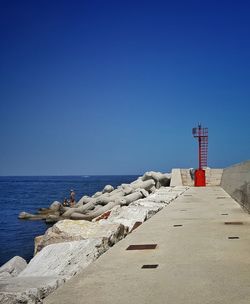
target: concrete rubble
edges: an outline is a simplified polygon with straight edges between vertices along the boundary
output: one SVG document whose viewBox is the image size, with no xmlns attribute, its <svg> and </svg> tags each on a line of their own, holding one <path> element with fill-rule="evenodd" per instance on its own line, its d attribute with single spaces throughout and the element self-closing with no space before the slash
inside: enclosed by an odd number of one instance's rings
<svg viewBox="0 0 250 304">
<path fill-rule="evenodd" d="M 62 220 L 53 225 L 51 228 L 49 228 L 43 236 L 38 236 L 35 240 L 35 254 L 40 251 L 46 246 L 51 244 L 92 239 L 102 239 L 107 245 L 105 246 L 112 246 L 121 239 L 126 236 L 127 232 L 124 226 L 120 224 L 114 223 L 109 223 L 91 222 L 83 220 Z"/>
<path fill-rule="evenodd" d="M 52 244 L 47 246 L 37 254 L 34 257 L 29 263 L 26 269 L 20 273 L 18 277 L 44 277 L 59 276 L 64 279 L 68 279 L 78 273 L 96 259 L 109 248 L 109 247 L 105 239 L 100 237 L 95 239 L 92 238 L 80 241 L 76 241 L 61 243 Z"/>
<path fill-rule="evenodd" d="M 176 198 L 186 190 L 186 188 L 181 188 L 177 191 L 173 191 L 172 188 L 167 188 L 161 187 L 157 192 L 150 195 L 143 199 L 139 199 L 133 202 L 127 206 L 120 207 L 120 206 L 113 208 L 107 220 L 102 220 L 102 222 L 107 221 L 107 222 L 118 223 L 122 224 L 126 227 L 131 231 L 136 223 L 140 222 L 141 223 L 148 219 L 163 208 L 166 205 Z"/>
<path fill-rule="evenodd" d="M 6 263 L 0 267 L 0 279 L 6 277 L 6 278 L 10 277 L 14 277 L 16 276 L 27 267 L 27 263 L 23 258 L 19 256 L 15 256 Z"/>
<path fill-rule="evenodd" d="M 171 175 L 149 171 L 130 184 L 122 184 L 115 189 L 110 185 L 105 186 L 103 190 L 95 193 L 92 197 L 84 195 L 73 208 L 65 207 L 59 202 L 52 203 L 49 208 L 41 209 L 35 216 L 24 213 L 20 214 L 19 218 L 32 219 L 44 219 L 56 222 L 53 226 L 46 231 L 44 235 L 35 238 L 35 256 L 14 278 L 10 276 L 8 271 L 2 271 L 2 278 L 0 270 L 0 303 L 41 303 L 42 299 L 64 282 L 80 272 L 107 250 L 139 225 L 151 217 L 188 189 L 188 187 L 169 187 Z"/>
<path fill-rule="evenodd" d="M 42 303 L 42 300 L 48 295 L 55 290 L 64 283 L 64 279 L 55 276 L 51 277 L 39 277 L 34 276 L 30 277 L 15 277 L 3 280 L 0 279 L 0 304 L 33 304 Z"/>
</svg>

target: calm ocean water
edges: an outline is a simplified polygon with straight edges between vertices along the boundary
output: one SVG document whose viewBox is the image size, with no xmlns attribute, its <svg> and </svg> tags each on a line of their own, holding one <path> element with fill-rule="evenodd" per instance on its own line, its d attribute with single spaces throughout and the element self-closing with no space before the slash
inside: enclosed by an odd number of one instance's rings
<svg viewBox="0 0 250 304">
<path fill-rule="evenodd" d="M 139 176 L 128 176 L 60 176 L 55 177 L 51 176 L 45 177 L 0 177 L 0 266 L 14 256 L 17 255 L 21 256 L 28 261 L 32 258 L 34 247 L 34 237 L 43 234 L 49 226 L 42 221 L 27 221 L 18 219 L 18 214 L 23 211 L 34 213 L 41 207 L 47 207 L 55 200 L 63 201 L 64 197 L 69 197 L 69 193 L 70 189 L 74 189 L 76 194 L 76 199 L 80 199 L 84 195 L 92 195 L 97 191 L 101 191 L 106 184 L 110 184 L 115 187 L 123 183 L 130 183 Z"/>
</svg>

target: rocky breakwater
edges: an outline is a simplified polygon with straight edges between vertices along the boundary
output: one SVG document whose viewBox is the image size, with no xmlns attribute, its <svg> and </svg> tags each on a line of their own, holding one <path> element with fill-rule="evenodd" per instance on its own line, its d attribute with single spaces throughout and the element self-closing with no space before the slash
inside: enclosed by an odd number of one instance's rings
<svg viewBox="0 0 250 304">
<path fill-rule="evenodd" d="M 91 197 L 83 196 L 74 208 L 63 207 L 59 202 L 53 203 L 48 210 L 43 210 L 42 219 L 52 219 L 56 222 L 53 227 L 49 228 L 44 235 L 35 238 L 35 256 L 28 264 L 19 257 L 14 258 L 21 264 L 17 266 L 10 266 L 10 261 L 0 268 L 0 303 L 41 303 L 46 296 L 66 281 L 81 271 L 117 242 L 161 209 L 186 191 L 187 187 L 169 187 L 170 175 L 157 172 L 148 172 L 130 184 L 124 184 L 114 189 L 108 184 L 102 191 L 95 194 Z"/>
<path fill-rule="evenodd" d="M 92 197 L 85 195 L 79 200 L 73 208 L 71 207 L 64 206 L 60 202 L 56 201 L 51 204 L 49 208 L 40 208 L 37 214 L 31 214 L 26 212 L 22 212 L 18 215 L 20 219 L 33 220 L 45 220 L 48 222 L 55 222 L 64 219 L 91 220 L 103 214 L 116 206 L 123 206 L 128 205 L 139 199 L 147 197 L 150 194 L 155 192 L 155 190 L 161 187 L 166 187 L 170 185 L 170 181 L 171 175 L 158 172 L 147 172 L 142 176 L 130 184 L 122 184 L 115 189 L 110 185 L 105 186 L 103 190 L 95 193 Z"/>
</svg>

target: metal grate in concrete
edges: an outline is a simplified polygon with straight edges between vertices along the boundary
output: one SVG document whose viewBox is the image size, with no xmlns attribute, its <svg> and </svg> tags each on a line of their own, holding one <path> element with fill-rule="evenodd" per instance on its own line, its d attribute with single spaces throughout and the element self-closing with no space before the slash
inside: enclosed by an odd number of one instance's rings
<svg viewBox="0 0 250 304">
<path fill-rule="evenodd" d="M 144 250 L 155 249 L 157 245 L 158 244 L 137 244 L 139 245 L 135 244 L 137 245 L 129 245 L 126 250 Z"/>
<path fill-rule="evenodd" d="M 144 265 L 140 268 L 145 269 L 154 269 L 158 267 L 158 264 L 147 264 L 145 265 Z"/>
<path fill-rule="evenodd" d="M 243 225 L 243 222 L 239 222 L 236 221 L 232 222 L 224 222 L 225 225 Z"/>
</svg>

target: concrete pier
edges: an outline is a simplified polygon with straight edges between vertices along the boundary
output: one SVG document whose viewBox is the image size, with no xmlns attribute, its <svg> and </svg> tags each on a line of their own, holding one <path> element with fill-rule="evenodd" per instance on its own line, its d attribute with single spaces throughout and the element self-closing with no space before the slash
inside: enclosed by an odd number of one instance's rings
<svg viewBox="0 0 250 304">
<path fill-rule="evenodd" d="M 204 188 L 191 188 L 169 205 L 104 254 L 81 273 L 69 281 L 44 300 L 45 304 L 71 304 L 108 304 L 112 303 L 127 304 L 137 303 L 144 304 L 150 303 L 159 304 L 224 304 L 250 304 L 250 216 L 220 187 L 206 187 Z M 156 249 L 132 250 L 126 250 L 129 245 L 141 245 L 144 244 L 156 244 Z M 143 265 L 159 265 L 155 268 L 142 268 Z"/>
</svg>

